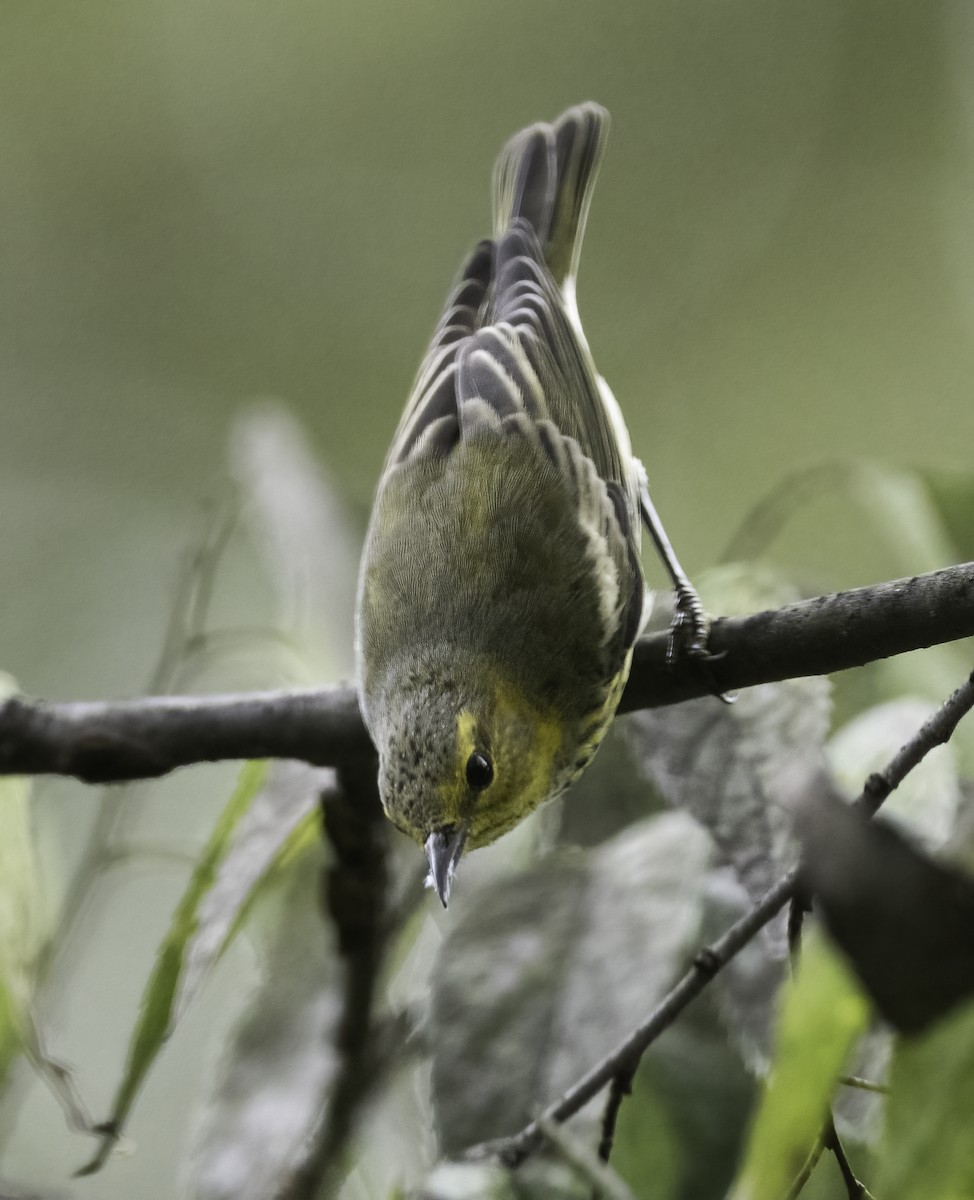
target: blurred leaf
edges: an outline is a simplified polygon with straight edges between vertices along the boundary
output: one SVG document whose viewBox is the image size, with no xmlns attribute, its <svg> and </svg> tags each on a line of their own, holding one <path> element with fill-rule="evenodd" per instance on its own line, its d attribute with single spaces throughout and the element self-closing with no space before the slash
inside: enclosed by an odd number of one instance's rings
<svg viewBox="0 0 974 1200">
<path fill-rule="evenodd" d="M 793 469 L 769 489 L 747 513 L 734 532 L 719 560 L 723 564 L 753 562 L 768 555 L 771 544 L 795 515 L 818 499 L 848 486 L 849 477 L 854 468 L 853 464 L 844 460 L 833 460 Z"/>
<path fill-rule="evenodd" d="M 274 924 L 263 940 L 270 942 L 261 968 L 261 981 L 250 997 L 243 1015 L 227 1042 L 193 1140 L 187 1174 L 188 1193 L 199 1200 L 261 1200 L 277 1194 L 285 1178 L 300 1165 L 303 1145 L 323 1112 L 328 1089 L 338 1062 L 334 1028 L 341 1012 L 341 992 L 330 924 L 323 919 L 319 893 L 324 856 L 319 838 L 293 866 L 281 903 L 274 905 Z"/>
<path fill-rule="evenodd" d="M 593 762 L 559 801 L 541 808 L 542 819 L 557 823 L 557 838 L 560 844 L 593 846 L 617 834 L 627 826 L 662 809 L 661 798 L 637 768 L 635 747 L 628 727 L 633 717 L 627 714 L 616 718 L 611 725 Z"/>
<path fill-rule="evenodd" d="M 230 843 L 218 867 L 211 886 L 200 899 L 195 931 L 187 945 L 171 1024 L 176 1024 L 196 995 L 207 973 L 226 949 L 247 916 L 254 901 L 260 896 L 269 873 L 280 869 L 287 859 L 318 840 L 317 816 L 319 792 L 334 785 L 334 771 L 314 768 L 299 762 L 281 761 L 267 765 L 265 780 L 230 835 Z"/>
<path fill-rule="evenodd" d="M 501 1166 L 483 1163 L 441 1163 L 432 1172 L 416 1196 L 418 1200 L 593 1200 L 593 1185 L 565 1164 L 534 1155 L 515 1172 Z"/>
<path fill-rule="evenodd" d="M 712 833 L 722 858 L 733 867 L 752 900 L 758 900 L 797 857 L 791 830 L 791 807 L 815 781 L 821 769 L 821 748 L 828 728 L 830 688 L 827 679 L 814 677 L 763 685 L 743 690 L 731 706 L 711 697 L 633 715 L 630 727 L 645 771 L 671 806 L 686 809 Z M 793 597 L 793 593 L 768 572 L 729 566 L 704 578 L 702 594 L 709 611 L 729 614 L 779 604 Z M 780 920 L 766 936 L 784 953 L 783 924 Z"/>
<path fill-rule="evenodd" d="M 853 1141 L 861 1146 L 875 1147 L 881 1134 L 886 1097 L 880 1092 L 855 1086 L 843 1086 L 837 1091 L 832 1110 L 837 1130 L 843 1139 Z M 895 1036 L 889 1025 L 874 1016 L 871 1027 L 859 1041 L 854 1049 L 846 1067 L 847 1074 L 866 1080 L 882 1088 L 887 1084 Z"/>
<path fill-rule="evenodd" d="M 247 512 L 256 527 L 268 561 L 268 571 L 279 598 L 281 626 L 295 638 L 303 654 L 310 657 L 313 676 L 349 676 L 354 670 L 353 638 L 354 612 L 361 538 L 353 527 L 344 504 L 320 460 L 316 458 L 297 419 L 281 402 L 265 401 L 252 407 L 237 419 L 230 448 L 234 472 L 251 502 Z"/>
<path fill-rule="evenodd" d="M 858 522 L 866 536 L 879 536 L 894 553 L 901 571 L 913 574 L 933 570 L 955 561 L 958 556 L 945 520 L 944 507 L 930 485 L 930 477 L 910 469 L 898 469 L 870 459 L 837 459 L 794 470 L 777 483 L 749 512 L 730 541 L 722 561 L 750 561 L 767 556 L 771 544 L 798 514 L 820 500 L 844 493 L 861 509 L 868 522 Z"/>
<path fill-rule="evenodd" d="M 500 1166 L 476 1163 L 443 1163 L 435 1168 L 418 1194 L 418 1200 L 523 1200 L 512 1172 Z"/>
<path fill-rule="evenodd" d="M 927 486 L 929 496 L 936 508 L 955 549 L 955 558 L 959 561 L 974 561 L 974 474 L 955 470 L 920 468 L 917 473 Z"/>
<path fill-rule="evenodd" d="M 611 1159 L 616 1170 L 629 1183 L 639 1200 L 669 1200 L 678 1196 L 685 1150 L 672 1121 L 665 1102 L 657 1090 L 654 1071 L 644 1062 L 635 1075 L 631 1095 L 625 1099 L 619 1113 Z"/>
<path fill-rule="evenodd" d="M 885 768 L 896 752 L 911 739 L 938 706 L 922 698 L 904 697 L 869 709 L 844 725 L 830 740 L 826 748 L 827 762 L 842 791 L 850 800 L 858 796 L 869 775 Z M 883 804 L 883 818 L 907 829 L 929 849 L 938 849 L 946 843 L 954 831 L 961 797 L 955 754 L 951 744 L 947 743 L 930 751 Z"/>
<path fill-rule="evenodd" d="M 754 1089 L 752 1082 L 729 1045 L 708 989 L 648 1050 L 637 1073 L 632 1097 L 625 1100 L 620 1111 L 612 1160 L 640 1200 L 719 1200 L 725 1195 L 735 1171 Z"/>
<path fill-rule="evenodd" d="M 450 1155 L 475 1142 L 515 1132 L 541 1106 L 551 1101 L 619 1041 L 669 987 L 695 942 L 702 914 L 701 886 L 710 852 L 706 835 L 683 814 L 666 814 L 640 822 L 589 854 L 545 860 L 525 871 L 463 893 L 434 968 L 430 1036 L 434 1048 L 432 1084 L 436 1120 L 444 1151 Z"/>
<path fill-rule="evenodd" d="M 205 847 L 202 851 L 157 955 L 156 963 L 143 995 L 139 1017 L 129 1043 L 125 1070 L 114 1099 L 111 1116 L 105 1124 L 103 1142 L 93 1159 L 78 1173 L 87 1175 L 100 1169 L 118 1137 L 147 1074 L 172 1029 L 177 1016 L 187 1002 L 180 993 L 189 956 L 195 955 L 194 944 L 198 937 L 210 944 L 211 957 L 220 954 L 236 924 L 235 919 L 248 894 L 227 895 L 227 908 L 218 912 L 209 910 L 208 917 L 222 933 L 211 943 L 208 928 L 201 923 L 201 906 L 218 881 L 234 842 L 234 835 L 266 780 L 267 768 L 263 761 L 244 765 L 236 789 L 221 814 Z M 205 963 L 202 955 L 194 960 L 193 985 L 201 978 Z M 279 847 L 288 831 L 269 830 Z M 249 853 L 254 849 L 248 837 L 246 844 Z"/>
<path fill-rule="evenodd" d="M 767 938 L 755 937 L 738 952 L 711 983 L 708 992 L 733 1045 L 747 1069 L 755 1075 L 763 1076 L 770 1067 L 777 996 L 787 972 L 787 961 L 776 944 Z M 707 945 L 750 910 L 752 901 L 733 871 L 728 866 L 709 871 L 706 882 L 706 913 L 703 940 Z"/>
<path fill-rule="evenodd" d="M 956 553 L 939 512 L 922 477 L 912 470 L 899 469 L 874 461 L 863 461 L 857 464 L 853 475 L 854 493 L 863 507 L 871 516 L 873 526 L 896 553 L 901 571 L 911 575 L 940 568 L 954 561 Z"/>
<path fill-rule="evenodd" d="M 920 1037 L 901 1039 L 895 1052 L 891 1075 L 891 1091 L 887 1102 L 885 1136 L 880 1154 L 876 1194 L 886 1200 L 966 1200 L 974 1194 L 974 1034 L 974 1004 L 968 1003 Z"/>
<path fill-rule="evenodd" d="M 1 777 L 0 782 L 0 1083 L 17 1052 L 33 1040 L 29 1010 L 33 994 L 35 967 L 46 932 L 41 907 L 41 899 L 31 821 L 31 780 L 19 777 Z M 7 676 L 0 673 L 0 700 L 14 693 L 17 685 Z"/>
<path fill-rule="evenodd" d="M 754 1120 L 745 1157 L 730 1200 L 781 1200 L 820 1135 L 838 1075 L 856 1038 L 862 1033 L 868 1018 L 868 1005 L 845 966 L 821 938 L 814 935 L 806 939 L 796 981 L 786 990 L 777 1032 L 775 1061 Z"/>
<path fill-rule="evenodd" d="M 870 821 L 839 799 L 822 795 L 801 810 L 798 825 L 803 844 L 803 874 L 830 933 L 849 959 L 883 1016 L 901 1030 L 917 1033 L 974 992 L 974 879 L 928 858 L 879 817 Z"/>
</svg>

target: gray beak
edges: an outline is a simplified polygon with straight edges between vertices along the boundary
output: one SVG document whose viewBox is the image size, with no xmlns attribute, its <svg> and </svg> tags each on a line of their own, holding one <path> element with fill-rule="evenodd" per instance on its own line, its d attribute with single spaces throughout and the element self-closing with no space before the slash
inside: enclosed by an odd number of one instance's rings
<svg viewBox="0 0 974 1200">
<path fill-rule="evenodd" d="M 430 870 L 426 885 L 434 887 L 444 908 L 447 907 L 453 878 L 466 838 L 466 832 L 463 828 L 434 831 L 425 841 L 425 850 Z"/>
</svg>

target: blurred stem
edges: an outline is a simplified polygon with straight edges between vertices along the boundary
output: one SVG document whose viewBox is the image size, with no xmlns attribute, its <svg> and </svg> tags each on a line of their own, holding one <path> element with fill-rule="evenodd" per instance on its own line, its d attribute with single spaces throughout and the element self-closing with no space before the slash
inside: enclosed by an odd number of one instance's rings
<svg viewBox="0 0 974 1200">
<path fill-rule="evenodd" d="M 846 487 L 860 468 L 857 462 L 837 460 L 818 464 L 792 472 L 781 480 L 754 505 L 741 522 L 729 541 L 718 561 L 722 563 L 752 561 L 762 557 L 787 523 L 807 504 L 824 495 L 833 495 L 837 489 Z"/>
<path fill-rule="evenodd" d="M 388 880 L 386 822 L 378 796 L 376 758 L 371 753 L 339 772 L 339 788 L 322 796 L 322 812 L 325 836 L 331 852 L 323 887 L 324 919 L 333 925 L 344 968 L 344 997 L 335 1044 L 341 1063 L 323 1117 L 306 1159 L 278 1195 L 278 1200 L 306 1200 L 335 1194 L 344 1176 L 348 1154 L 360 1112 L 383 1069 L 379 1023 L 373 1017 L 378 982 L 390 930 L 387 910 Z"/>
<path fill-rule="evenodd" d="M 137 815 L 132 784 L 102 790 L 94 824 L 82 854 L 68 882 L 54 934 L 39 956 L 35 970 L 35 993 L 41 1008 L 49 1009 L 55 997 L 50 982 L 56 969 L 65 969 L 67 952 L 84 918 L 88 916 L 94 891 L 108 869 L 121 863 L 134 847 L 118 847 L 115 843 L 122 829 Z M 236 510 L 217 505 L 205 521 L 198 544 L 187 550 L 179 571 L 163 645 L 146 687 L 150 693 L 165 692 L 174 683 L 193 645 L 205 636 L 205 624 L 214 588 L 217 569 L 236 522 Z M 70 1128 L 91 1132 L 91 1121 L 69 1066 L 47 1053 L 38 1021 L 34 1014 L 24 1054 L 48 1085 L 65 1113 Z M 166 851 L 158 851 L 157 856 L 167 857 Z"/>
<path fill-rule="evenodd" d="M 147 687 L 148 693 L 165 694 L 176 679 L 194 643 L 203 637 L 218 568 L 237 520 L 236 510 L 217 507 L 205 522 L 199 542 L 186 553 L 178 576 L 166 632 L 156 665 L 150 676 Z M 134 814 L 130 787 L 116 787 L 102 792 L 95 823 L 84 852 L 70 879 L 62 906 L 62 915 L 41 969 L 41 981 L 69 943 L 87 909 L 91 893 L 104 871 L 113 864 L 115 856 L 112 844 L 123 826 Z"/>
</svg>

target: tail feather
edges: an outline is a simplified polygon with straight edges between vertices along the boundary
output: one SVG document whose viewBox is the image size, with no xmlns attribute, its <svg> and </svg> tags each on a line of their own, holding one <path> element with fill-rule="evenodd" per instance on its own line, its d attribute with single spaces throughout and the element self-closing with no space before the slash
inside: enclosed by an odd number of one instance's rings
<svg viewBox="0 0 974 1200">
<path fill-rule="evenodd" d="M 554 124 L 535 124 L 515 135 L 503 149 L 494 170 L 494 211 L 495 237 L 500 239 L 515 221 L 524 221 L 534 230 L 552 276 L 560 287 L 576 275 L 582 238 L 593 189 L 608 137 L 609 119 L 607 111 L 591 101 L 566 111 Z"/>
</svg>

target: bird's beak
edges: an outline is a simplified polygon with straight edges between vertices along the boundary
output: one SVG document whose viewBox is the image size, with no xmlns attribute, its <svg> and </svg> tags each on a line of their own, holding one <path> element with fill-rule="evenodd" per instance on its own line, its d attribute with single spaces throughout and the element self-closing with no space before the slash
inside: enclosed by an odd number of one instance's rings
<svg viewBox="0 0 974 1200">
<path fill-rule="evenodd" d="M 425 842 L 425 850 L 430 870 L 426 885 L 434 888 L 444 908 L 447 907 L 454 874 L 466 840 L 466 829 L 462 827 L 458 829 L 449 828 L 432 832 Z"/>
</svg>

